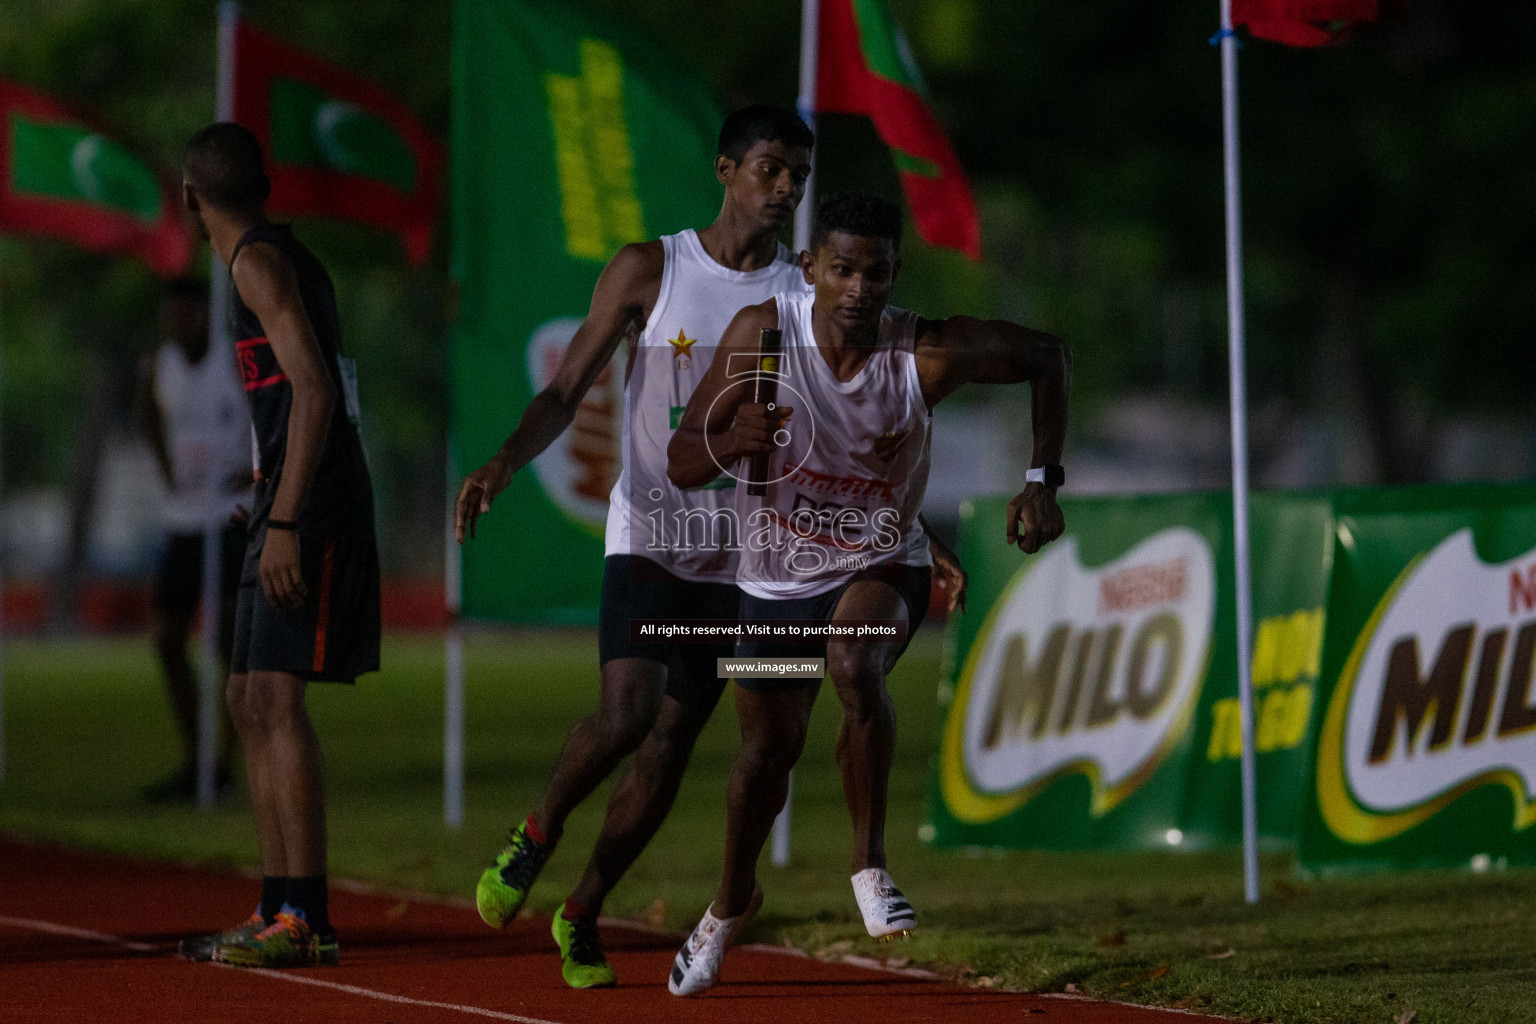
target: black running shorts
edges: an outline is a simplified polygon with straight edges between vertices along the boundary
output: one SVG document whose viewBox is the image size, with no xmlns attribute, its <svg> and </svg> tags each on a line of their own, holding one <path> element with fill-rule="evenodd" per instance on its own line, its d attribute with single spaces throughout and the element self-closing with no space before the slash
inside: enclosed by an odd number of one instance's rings
<svg viewBox="0 0 1536 1024">
<path fill-rule="evenodd" d="M 619 658 L 640 658 L 663 663 L 667 670 L 666 694 L 687 707 L 710 711 L 715 707 L 726 683 L 717 677 L 717 659 L 732 657 L 733 645 L 729 640 L 717 643 L 644 642 L 631 640 L 630 619 L 736 619 L 742 592 L 733 584 L 689 582 L 676 576 L 657 563 L 643 556 L 615 555 L 605 557 L 600 608 L 599 652 L 601 665 Z"/>
<path fill-rule="evenodd" d="M 931 595 L 932 572 L 930 567 L 886 564 L 868 567 L 840 586 L 825 593 L 803 598 L 765 599 L 743 592 L 740 616 L 743 622 L 770 620 L 809 620 L 832 622 L 844 594 L 856 583 L 867 580 L 884 582 L 896 589 L 907 609 L 908 630 L 897 656 L 903 653 L 926 616 Z M 827 639 L 819 638 L 801 641 L 740 640 L 733 655 L 737 658 L 822 658 L 826 657 Z M 776 692 L 807 686 L 819 686 L 820 680 L 774 677 L 737 679 L 738 685 L 758 693 Z"/>
<path fill-rule="evenodd" d="M 154 567 L 152 597 L 154 610 L 163 614 L 189 618 L 200 604 L 202 585 L 203 538 L 201 533 L 174 532 L 167 535 Z M 221 594 L 227 600 L 233 600 L 237 592 L 247 538 L 245 524 L 232 522 L 221 531 Z"/>
<path fill-rule="evenodd" d="M 300 517 L 298 531 L 301 571 L 308 592 L 301 607 L 292 611 L 279 610 L 268 602 L 260 584 L 259 566 L 267 532 L 267 503 L 258 495 L 258 509 L 251 522 L 237 603 L 231 672 L 270 671 L 289 673 L 309 681 L 351 682 L 360 674 L 378 670 L 380 637 L 380 580 L 370 495 L 365 493 L 348 515 Z"/>
</svg>

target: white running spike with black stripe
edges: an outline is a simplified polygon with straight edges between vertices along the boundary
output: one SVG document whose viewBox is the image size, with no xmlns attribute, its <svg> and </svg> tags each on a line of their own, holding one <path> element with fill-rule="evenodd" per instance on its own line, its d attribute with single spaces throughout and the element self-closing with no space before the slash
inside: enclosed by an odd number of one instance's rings
<svg viewBox="0 0 1536 1024">
<path fill-rule="evenodd" d="M 915 912 L 906 898 L 896 886 L 890 874 L 884 868 L 868 868 L 852 876 L 852 884 L 867 932 L 873 938 L 885 940 L 910 934 L 916 923 Z"/>
<path fill-rule="evenodd" d="M 673 995 L 688 996 L 706 990 L 716 983 L 725 951 L 733 943 L 764 902 L 762 888 L 756 887 L 744 913 L 731 918 L 717 918 L 712 912 L 712 904 L 676 955 L 668 983 L 669 990 Z"/>
</svg>

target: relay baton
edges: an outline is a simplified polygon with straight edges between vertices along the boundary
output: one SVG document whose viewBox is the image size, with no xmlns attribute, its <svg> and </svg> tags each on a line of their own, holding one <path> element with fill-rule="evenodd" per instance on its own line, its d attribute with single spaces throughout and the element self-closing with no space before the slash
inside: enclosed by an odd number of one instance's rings
<svg viewBox="0 0 1536 1024">
<path fill-rule="evenodd" d="M 761 331 L 754 386 L 754 404 L 766 404 L 771 407 L 776 403 L 779 362 L 782 343 L 782 330 L 769 328 Z M 749 496 L 762 496 L 766 494 L 772 452 L 751 455 L 748 489 Z"/>
</svg>

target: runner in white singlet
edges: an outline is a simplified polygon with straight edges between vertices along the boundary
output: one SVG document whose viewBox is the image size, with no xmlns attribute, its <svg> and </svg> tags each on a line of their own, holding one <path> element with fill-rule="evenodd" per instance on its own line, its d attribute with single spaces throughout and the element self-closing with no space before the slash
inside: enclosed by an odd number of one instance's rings
<svg viewBox="0 0 1536 1024">
<path fill-rule="evenodd" d="M 624 395 L 621 474 L 611 493 L 604 554 L 634 556 L 650 559 L 685 581 L 736 584 L 736 546 L 709 542 L 724 529 L 718 514 L 733 515 L 736 502 L 735 481 L 728 477 L 691 490 L 678 489 L 667 477 L 667 447 L 678 418 L 708 367 L 721 337 L 736 311 L 787 289 L 810 295 L 799 267 L 787 247 L 778 244 L 772 263 L 746 272 L 727 268 L 708 254 L 693 229 L 663 237 L 664 266 L 656 302 L 638 339 L 631 347 L 632 363 Z"/>
<path fill-rule="evenodd" d="M 541 802 L 509 835 L 509 842 L 477 884 L 477 905 L 486 922 L 499 928 L 515 917 L 572 811 L 631 752 L 636 755 L 614 792 L 586 873 L 553 922 L 565 981 L 576 988 L 614 985 L 595 926 L 605 897 L 659 828 L 673 801 L 693 746 L 723 690 L 714 660 L 732 651 L 724 645 L 647 642 L 631 635 L 630 619 L 736 619 L 740 597 L 732 552 L 709 542 L 708 517 L 731 508 L 736 491 L 729 487 L 679 489 L 666 477 L 666 449 L 673 428 L 734 312 L 796 284 L 796 269 L 778 238 L 802 196 L 814 137 L 794 112 L 758 105 L 732 114 L 722 127 L 715 171 L 725 193 L 719 216 L 708 227 L 624 247 L 616 253 L 598 280 L 588 317 L 573 338 L 551 385 L 533 399 L 500 451 L 464 482 L 456 505 L 456 532 L 461 543 L 513 476 L 568 428 L 588 388 L 626 340 L 630 342 L 621 477 L 610 498 L 599 634 L 600 686 L 597 711 L 572 729 Z M 562 552 L 538 550 L 529 557 L 559 560 Z"/>
<path fill-rule="evenodd" d="M 773 626 L 777 620 L 840 627 L 897 623 L 910 635 L 927 605 L 927 543 L 917 515 L 928 476 L 929 416 L 935 404 L 966 382 L 1032 385 L 1033 467 L 1024 489 L 1008 506 L 1007 537 L 1028 554 L 1061 535 L 1065 525 L 1053 493 L 1061 481 L 1069 360 L 1059 339 L 1009 323 L 960 317 L 930 321 L 886 305 L 899 265 L 900 212 L 891 202 L 852 193 L 823 201 L 803 268 L 815 298 L 786 294 L 738 313 L 669 446 L 669 476 L 681 487 L 698 487 L 725 473 L 747 478 L 755 455 L 769 455 L 765 495 L 739 499 L 748 538 L 740 569 L 742 623 Z M 715 983 L 723 952 L 756 902 L 755 864 L 787 792 L 788 773 L 799 756 L 820 680 L 737 674 L 737 707 L 743 734 L 728 797 L 727 861 L 714 901 L 675 959 L 669 987 L 676 995 L 696 993 Z M 877 939 L 911 931 L 916 915 L 885 869 L 884 818 L 896 723 L 884 680 L 906 646 L 906 634 L 890 639 L 745 640 L 737 644 L 737 659 L 822 657 L 844 711 L 837 749 L 854 835 L 852 884 L 868 932 Z M 756 368 L 759 337 L 769 327 L 783 331 L 776 403 L 755 404 L 740 368 Z"/>
<path fill-rule="evenodd" d="M 779 404 L 795 409 L 770 467 L 771 486 L 757 510 L 747 504 L 749 542 L 755 532 L 763 542 L 745 544 L 737 582 L 746 593 L 761 599 L 805 598 L 832 591 L 875 565 L 931 566 L 928 537 L 919 518 L 927 480 L 931 416 L 919 386 L 913 352 L 917 315 L 889 306 L 880 317 L 877 339 L 862 366 L 849 381 L 839 380 L 816 344 L 811 323 L 813 293 L 802 289 L 775 297 L 783 346 L 779 361 Z"/>
<path fill-rule="evenodd" d="M 229 660 L 235 602 L 245 544 L 245 524 L 230 519 L 242 505 L 250 507 L 250 415 L 232 349 L 209 350 L 207 285 L 183 277 L 170 283 L 161 302 L 160 321 L 165 343 L 140 363 L 138 403 L 143 427 L 166 486 L 165 533 L 153 572 L 151 633 L 181 742 L 182 758 L 174 772 L 141 791 L 148 802 L 192 799 L 196 794 L 198 686 L 187 652 L 193 617 L 201 601 L 205 527 L 220 531 L 221 618 L 218 647 L 225 666 Z M 224 794 L 232 788 L 232 726 L 221 695 L 216 772 L 217 793 Z"/>
</svg>

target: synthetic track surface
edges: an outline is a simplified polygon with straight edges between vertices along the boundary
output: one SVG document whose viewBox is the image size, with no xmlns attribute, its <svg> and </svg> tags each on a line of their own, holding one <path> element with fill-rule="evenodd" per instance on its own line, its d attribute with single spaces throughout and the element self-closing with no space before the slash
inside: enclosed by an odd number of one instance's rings
<svg viewBox="0 0 1536 1024">
<path fill-rule="evenodd" d="M 502 933 L 491 931 L 470 908 L 333 887 L 330 910 L 341 937 L 342 963 L 337 967 L 282 971 L 255 971 L 181 961 L 173 955 L 179 937 L 230 925 L 250 914 L 256 885 L 240 875 L 30 845 L 0 837 L 0 1022 L 64 1024 L 133 1021 L 142 1024 L 268 1020 L 333 1024 L 464 1024 L 492 1020 L 545 1024 L 723 1024 L 780 1022 L 849 1024 L 1041 1022 L 1067 1024 L 1191 1024 L 1216 1018 L 1079 999 L 988 991 L 748 946 L 729 953 L 719 986 L 701 996 L 685 1000 L 669 995 L 664 984 L 680 939 L 618 924 L 602 929 L 608 955 L 621 983 L 613 990 L 574 992 L 562 982 L 547 919 L 520 919 Z"/>
</svg>

